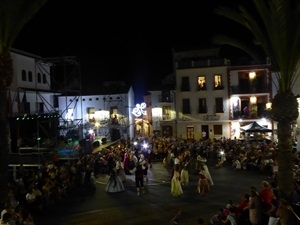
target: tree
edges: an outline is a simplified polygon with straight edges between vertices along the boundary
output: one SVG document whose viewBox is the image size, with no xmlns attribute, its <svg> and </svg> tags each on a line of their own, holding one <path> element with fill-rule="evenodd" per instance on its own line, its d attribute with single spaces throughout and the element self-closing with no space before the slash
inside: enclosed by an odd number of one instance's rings
<svg viewBox="0 0 300 225">
<path fill-rule="evenodd" d="M 278 165 L 279 169 L 278 174 L 278 184 L 281 189 L 286 195 L 290 195 L 293 190 L 293 160 L 294 156 L 292 150 L 292 124 L 298 117 L 298 103 L 293 91 L 295 83 L 299 76 L 298 69 L 299 65 L 300 53 L 300 2 L 296 0 L 253 0 L 246 2 L 248 5 L 238 5 L 238 8 L 227 7 L 221 6 L 216 9 L 216 13 L 233 21 L 241 25 L 253 35 L 254 41 L 270 59 L 273 70 L 276 74 L 275 82 L 277 90 L 276 94 L 272 100 L 272 108 L 270 112 L 271 118 L 277 121 L 278 135 Z M 214 42 L 220 44 L 225 44 L 236 47 L 243 50 L 251 56 L 257 59 L 257 53 L 252 46 L 248 45 L 240 39 L 236 39 L 225 35 L 221 35 L 214 38 Z"/>
<path fill-rule="evenodd" d="M 10 132 L 8 120 L 7 95 L 13 76 L 13 67 L 11 55 L 11 48 L 17 36 L 25 25 L 38 11 L 47 1 L 45 0 L 1 0 L 0 5 L 0 147 L 0 197 L 0 203 L 3 209 L 4 202 L 7 198 L 8 176 L 8 163 L 10 148 Z"/>
</svg>

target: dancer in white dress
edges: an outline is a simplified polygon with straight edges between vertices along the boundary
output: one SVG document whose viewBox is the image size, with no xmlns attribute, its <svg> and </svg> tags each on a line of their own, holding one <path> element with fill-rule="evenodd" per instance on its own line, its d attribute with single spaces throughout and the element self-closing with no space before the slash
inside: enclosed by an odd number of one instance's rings
<svg viewBox="0 0 300 225">
<path fill-rule="evenodd" d="M 206 166 L 207 159 L 205 158 L 201 158 L 203 157 L 199 156 L 198 155 L 197 160 L 201 162 L 201 164 L 206 172 L 208 181 L 211 187 L 212 185 L 213 187 L 214 183 L 213 181 L 207 165 Z"/>
</svg>

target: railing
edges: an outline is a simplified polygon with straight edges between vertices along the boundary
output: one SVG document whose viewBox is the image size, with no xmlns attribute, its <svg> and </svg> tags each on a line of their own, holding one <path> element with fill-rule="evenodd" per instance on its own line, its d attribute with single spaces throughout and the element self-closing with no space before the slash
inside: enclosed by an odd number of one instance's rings
<svg viewBox="0 0 300 225">
<path fill-rule="evenodd" d="M 173 101 L 173 96 L 167 96 L 159 95 L 158 98 L 159 98 L 159 102 L 173 102 L 174 100 Z"/>
</svg>

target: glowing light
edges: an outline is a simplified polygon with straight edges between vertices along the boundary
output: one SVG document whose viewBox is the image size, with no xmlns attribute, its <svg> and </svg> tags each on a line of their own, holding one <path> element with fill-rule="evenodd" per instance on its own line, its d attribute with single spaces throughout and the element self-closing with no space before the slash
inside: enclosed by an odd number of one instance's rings
<svg viewBox="0 0 300 225">
<path fill-rule="evenodd" d="M 256 76 L 256 72 L 251 71 L 250 73 L 249 71 L 249 77 L 250 79 L 254 79 Z"/>
<path fill-rule="evenodd" d="M 254 96 L 252 96 L 251 98 L 250 96 L 250 101 L 252 104 L 256 104 L 257 100 L 258 99 Z"/>
<path fill-rule="evenodd" d="M 73 113 L 74 109 L 72 108 L 68 108 L 68 110 L 66 114 L 66 118 L 65 116 L 66 120 L 73 120 L 74 118 Z"/>
<path fill-rule="evenodd" d="M 144 149 L 148 148 L 148 144 L 147 143 L 143 143 L 143 148 L 146 148 Z"/>
<path fill-rule="evenodd" d="M 132 113 L 134 116 L 139 117 L 143 115 L 147 115 L 147 111 L 143 109 L 147 108 L 146 107 L 146 103 L 142 102 L 144 103 L 138 104 L 137 103 L 135 108 L 133 108 Z"/>
</svg>

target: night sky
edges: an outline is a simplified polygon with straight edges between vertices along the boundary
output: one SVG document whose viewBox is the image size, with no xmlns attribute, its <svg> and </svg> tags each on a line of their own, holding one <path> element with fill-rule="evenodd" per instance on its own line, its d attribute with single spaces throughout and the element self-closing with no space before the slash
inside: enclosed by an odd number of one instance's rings
<svg viewBox="0 0 300 225">
<path fill-rule="evenodd" d="M 211 46 L 211 36 L 228 29 L 223 23 L 224 19 L 220 19 L 213 11 L 220 0 L 210 0 L 191 3 L 182 3 L 156 4 L 152 1 L 132 4 L 127 1 L 120 3 L 111 1 L 88 1 L 50 0 L 40 11 L 25 27 L 15 42 L 14 48 L 36 54 L 45 58 L 50 57 L 76 56 L 81 65 L 81 73 L 85 86 L 95 85 L 95 78 L 98 82 L 123 80 L 133 85 L 135 90 L 141 86 L 139 93 L 155 84 L 161 82 L 161 78 L 172 73 L 172 60 L 171 56 L 172 48 L 179 49 L 198 49 Z"/>
</svg>

